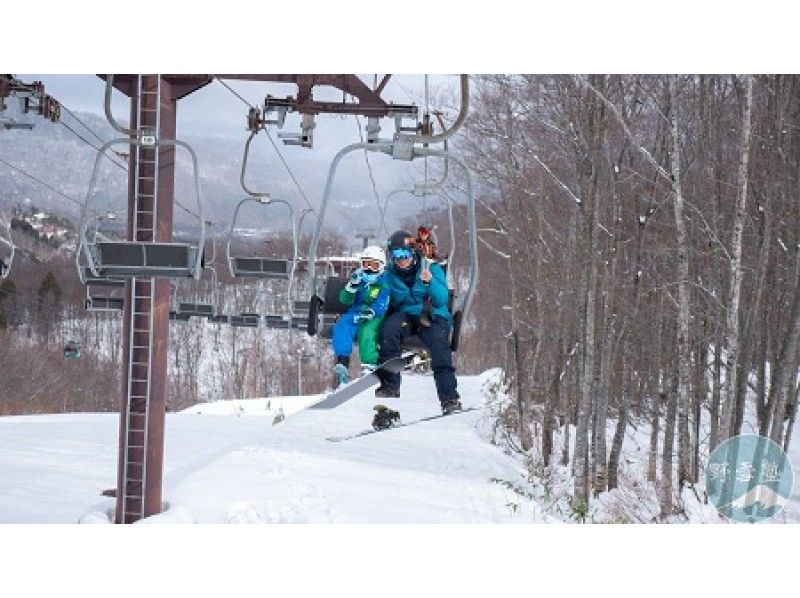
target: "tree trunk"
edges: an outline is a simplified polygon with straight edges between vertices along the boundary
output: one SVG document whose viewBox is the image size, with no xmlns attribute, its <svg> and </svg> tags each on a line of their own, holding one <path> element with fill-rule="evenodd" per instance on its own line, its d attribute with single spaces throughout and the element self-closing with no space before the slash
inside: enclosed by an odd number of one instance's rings
<svg viewBox="0 0 800 598">
<path fill-rule="evenodd" d="M 661 515 L 664 517 L 671 515 L 673 511 L 673 456 L 674 448 L 676 416 L 678 407 L 678 401 L 677 394 L 673 388 L 671 392 L 662 394 L 662 402 L 666 402 L 667 408 L 664 431 L 664 437 L 662 457 L 661 500 Z"/>
<path fill-rule="evenodd" d="M 579 404 L 574 461 L 575 467 L 574 493 L 576 501 L 588 506 L 589 496 L 589 486 L 588 435 L 591 418 L 595 373 L 595 335 L 597 300 L 596 294 L 598 273 L 595 255 L 597 250 L 597 225 L 599 209 L 599 155 L 602 144 L 603 129 L 602 122 L 602 106 L 593 98 L 589 103 L 586 136 L 594 145 L 590 154 L 583 157 L 584 182 L 582 186 L 586 192 L 581 194 L 584 198 L 584 236 L 585 244 L 583 268 L 585 280 L 583 318 L 583 365 L 581 375 L 581 394 Z M 598 78 L 594 85 L 602 85 L 602 78 Z"/>
<path fill-rule="evenodd" d="M 689 298 L 689 249 L 687 229 L 684 214 L 682 183 L 681 184 L 680 143 L 678 116 L 678 102 L 675 77 L 670 77 L 669 83 L 671 135 L 672 139 L 671 164 L 674 198 L 674 215 L 677 232 L 678 254 L 678 275 L 679 307 L 677 327 L 678 373 L 677 403 L 678 415 L 678 484 L 679 490 L 690 477 L 690 449 L 688 420 L 689 414 L 689 390 L 691 375 L 691 368 L 689 338 L 689 321 L 690 317 Z"/>
<path fill-rule="evenodd" d="M 722 393 L 723 415 L 720 426 L 721 440 L 727 439 L 733 432 L 738 370 L 739 366 L 739 333 L 740 303 L 742 280 L 742 254 L 744 222 L 748 189 L 748 173 L 751 131 L 751 119 L 753 88 L 752 76 L 745 76 L 745 101 L 742 116 L 742 131 L 740 157 L 737 179 L 737 205 L 734 218 L 732 239 L 729 264 L 729 274 L 730 282 L 726 313 L 726 375 Z"/>
<path fill-rule="evenodd" d="M 545 400 L 543 422 L 542 445 L 542 459 L 545 467 L 549 466 L 551 461 L 553 449 L 553 437 L 555 429 L 555 411 L 559 404 L 561 371 L 564 369 L 565 356 L 564 345 L 564 339 L 563 337 L 558 340 L 556 348 L 556 358 L 553 369 L 553 379 L 550 387 L 545 394 Z"/>
<path fill-rule="evenodd" d="M 784 451 L 788 453 L 794 425 L 798 409 L 798 404 L 800 401 L 800 383 L 795 387 L 793 403 L 791 409 L 787 410 L 789 417 L 783 447 Z"/>
<path fill-rule="evenodd" d="M 627 389 L 623 389 L 621 399 L 615 431 L 612 441 L 609 455 L 608 466 L 608 490 L 618 487 L 618 479 L 619 463 L 624 439 L 624 435 L 627 427 L 629 411 L 630 398 L 630 394 Z"/>
<path fill-rule="evenodd" d="M 789 387 L 794 388 L 797 372 L 797 368 L 792 369 L 795 353 L 800 335 L 800 289 L 796 289 L 788 329 L 777 360 L 770 386 L 770 403 L 774 406 L 772 410 L 773 416 L 770 437 L 776 444 L 782 445 L 783 429 L 786 416 L 787 396 Z"/>
</svg>

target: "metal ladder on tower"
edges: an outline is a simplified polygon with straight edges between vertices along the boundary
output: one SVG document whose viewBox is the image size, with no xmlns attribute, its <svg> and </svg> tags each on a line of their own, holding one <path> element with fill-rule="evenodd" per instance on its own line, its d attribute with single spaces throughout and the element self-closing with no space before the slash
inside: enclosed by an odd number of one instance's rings
<svg viewBox="0 0 800 598">
<path fill-rule="evenodd" d="M 152 277 L 134 277 L 130 278 L 129 297 L 131 308 L 130 337 L 130 355 L 126 396 L 126 430 L 123 454 L 124 464 L 124 499 L 123 520 L 126 524 L 145 517 L 146 463 L 148 443 L 147 435 L 151 384 L 151 365 L 153 342 L 154 281 Z M 157 74 L 155 91 L 145 89 L 145 75 L 139 75 L 136 130 L 140 132 L 142 143 L 135 146 L 134 204 L 135 210 L 132 217 L 133 239 L 140 242 L 156 242 L 159 152 L 156 140 L 160 127 L 161 79 Z"/>
</svg>

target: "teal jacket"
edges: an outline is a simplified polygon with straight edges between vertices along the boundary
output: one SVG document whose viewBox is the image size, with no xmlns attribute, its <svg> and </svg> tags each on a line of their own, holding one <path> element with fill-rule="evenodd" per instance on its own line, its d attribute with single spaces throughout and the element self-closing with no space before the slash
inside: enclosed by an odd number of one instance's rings
<svg viewBox="0 0 800 598">
<path fill-rule="evenodd" d="M 416 317 L 421 315 L 424 303 L 426 297 L 430 297 L 432 304 L 432 315 L 442 317 L 451 322 L 451 315 L 448 309 L 449 292 L 444 272 L 440 265 L 431 262 L 430 269 L 433 278 L 427 285 L 419 279 L 421 265 L 418 260 L 408 271 L 400 271 L 390 264 L 385 268 L 384 281 L 390 291 L 390 306 L 392 310 L 403 312 Z"/>
</svg>

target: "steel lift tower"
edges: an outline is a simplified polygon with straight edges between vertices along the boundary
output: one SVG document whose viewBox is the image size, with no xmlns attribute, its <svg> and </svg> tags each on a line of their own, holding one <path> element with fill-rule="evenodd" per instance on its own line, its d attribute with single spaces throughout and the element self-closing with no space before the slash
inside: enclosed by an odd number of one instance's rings
<svg viewBox="0 0 800 598">
<path fill-rule="evenodd" d="M 372 117 L 416 118 L 417 106 L 388 104 L 379 96 L 391 76 L 387 74 L 373 90 L 354 75 L 103 75 L 104 80 L 112 77 L 113 87 L 130 98 L 130 130 L 116 124 L 110 113 L 110 101 L 105 104 L 111 124 L 130 139 L 127 224 L 126 243 L 94 242 L 91 265 L 95 274 L 125 278 L 126 297 L 123 320 L 123 381 L 120 405 L 119 448 L 115 519 L 117 523 L 131 523 L 162 511 L 162 476 L 166 405 L 170 296 L 170 278 L 195 275 L 197 270 L 191 247 L 172 241 L 176 145 L 186 145 L 176 140 L 176 118 L 178 101 L 208 84 L 215 78 L 295 83 L 298 87 L 297 96 L 278 99 L 267 96 L 262 110 L 251 111 L 247 123 L 252 131 L 276 122 L 265 117 L 276 112 L 282 126 L 285 113 L 298 112 L 302 115 L 301 133 L 282 136 L 286 142 L 311 147 L 313 140 L 314 116 L 320 113 L 356 114 Z M 358 102 L 316 102 L 312 92 L 315 85 L 332 86 L 356 98 Z M 195 251 L 203 251 L 202 237 Z"/>
</svg>

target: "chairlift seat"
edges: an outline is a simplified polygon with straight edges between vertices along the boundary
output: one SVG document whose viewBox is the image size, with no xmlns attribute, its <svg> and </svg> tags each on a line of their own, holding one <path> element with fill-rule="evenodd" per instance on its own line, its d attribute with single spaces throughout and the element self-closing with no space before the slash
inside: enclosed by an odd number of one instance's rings
<svg viewBox="0 0 800 598">
<path fill-rule="evenodd" d="M 197 248 L 191 244 L 183 243 L 127 242 L 101 241 L 89 247 L 102 277 L 135 276 L 180 278 L 178 277 L 194 277 L 197 253 Z"/>
<path fill-rule="evenodd" d="M 342 277 L 327 277 L 325 285 L 324 302 L 322 308 L 324 314 L 342 314 L 348 311 L 352 307 L 339 302 L 339 294 L 349 280 Z"/>
<path fill-rule="evenodd" d="M 88 311 L 121 311 L 124 307 L 124 298 L 119 297 L 101 296 L 90 296 L 85 299 L 85 309 Z"/>
<path fill-rule="evenodd" d="M 289 329 L 289 320 L 279 315 L 268 315 L 264 317 L 265 323 L 268 328 L 277 329 Z"/>
<path fill-rule="evenodd" d="M 230 315 L 229 321 L 230 325 L 236 327 L 258 327 L 259 323 L 259 318 L 258 314 L 243 314 L 241 315 Z"/>
<path fill-rule="evenodd" d="M 190 320 L 191 314 L 186 314 L 171 310 L 169 313 L 169 319 L 175 321 L 186 322 Z"/>
<path fill-rule="evenodd" d="M 210 304 L 188 303 L 181 302 L 179 304 L 177 312 L 183 314 L 188 314 L 191 316 L 196 316 L 210 318 L 213 316 L 214 306 Z"/>
<path fill-rule="evenodd" d="M 230 316 L 221 314 L 219 315 L 213 315 L 208 318 L 209 322 L 219 324 L 230 324 Z"/>
<path fill-rule="evenodd" d="M 89 267 L 83 267 L 83 276 L 84 284 L 88 286 L 99 286 L 119 288 L 124 287 L 125 283 L 124 278 L 120 277 L 94 276 Z"/>
<path fill-rule="evenodd" d="M 280 279 L 289 279 L 291 271 L 291 262 L 288 260 L 265 258 L 251 257 L 231 257 L 231 270 L 234 277 L 246 277 Z"/>
</svg>

